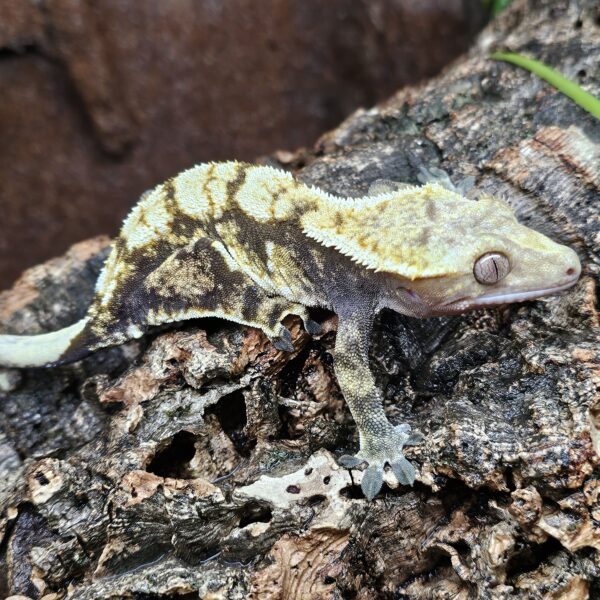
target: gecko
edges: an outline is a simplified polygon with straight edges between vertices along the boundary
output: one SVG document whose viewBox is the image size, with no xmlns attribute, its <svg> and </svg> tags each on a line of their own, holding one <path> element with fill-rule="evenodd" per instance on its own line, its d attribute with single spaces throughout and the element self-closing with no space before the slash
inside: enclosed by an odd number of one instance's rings
<svg viewBox="0 0 600 600">
<path fill-rule="evenodd" d="M 97 281 L 93 299 L 84 319 L 59 331 L 32 336 L 0 335 L 0 364 L 9 367 L 47 366 L 75 361 L 96 350 L 141 337 L 149 327 L 200 317 L 216 317 L 261 329 L 280 351 L 294 352 L 290 331 L 281 323 L 288 314 L 299 315 L 308 333 L 317 336 L 321 326 L 310 318 L 309 308 L 320 307 L 337 313 L 338 323 L 334 353 L 334 372 L 358 429 L 359 449 L 356 455 L 339 457 L 339 464 L 349 469 L 367 463 L 360 487 L 371 501 L 382 487 L 384 470 L 388 465 L 401 485 L 413 485 L 416 469 L 404 456 L 402 449 L 423 439 L 407 423 L 392 425 L 384 411 L 382 397 L 370 368 L 368 354 L 374 318 L 384 307 L 412 317 L 451 315 L 475 309 L 528 300 L 560 292 L 575 284 L 582 270 L 576 252 L 519 223 L 508 202 L 483 193 L 473 200 L 440 169 L 428 170 L 421 186 L 379 180 L 364 197 L 346 198 L 302 183 L 286 171 L 232 161 L 196 165 L 145 193 L 127 216 Z"/>
</svg>

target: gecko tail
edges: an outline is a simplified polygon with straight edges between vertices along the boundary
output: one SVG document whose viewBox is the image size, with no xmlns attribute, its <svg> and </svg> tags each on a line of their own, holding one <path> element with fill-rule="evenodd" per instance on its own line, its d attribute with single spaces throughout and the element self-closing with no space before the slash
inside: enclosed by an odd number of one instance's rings
<svg viewBox="0 0 600 600">
<path fill-rule="evenodd" d="M 65 361 L 65 354 L 73 342 L 83 331 L 89 319 L 86 317 L 72 325 L 57 331 L 43 334 L 29 336 L 11 335 L 0 335 L 0 366 L 21 368 L 26 367 L 36 367 L 54 364 Z"/>
</svg>

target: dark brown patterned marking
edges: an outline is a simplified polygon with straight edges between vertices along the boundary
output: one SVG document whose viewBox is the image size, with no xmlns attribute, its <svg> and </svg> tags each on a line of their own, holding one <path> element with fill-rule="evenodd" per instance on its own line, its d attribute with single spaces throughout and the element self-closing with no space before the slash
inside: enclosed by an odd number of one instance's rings
<svg viewBox="0 0 600 600">
<path fill-rule="evenodd" d="M 234 179 L 228 181 L 226 185 L 226 194 L 229 205 L 235 200 L 237 192 L 242 188 L 247 177 L 247 172 L 249 168 L 253 168 L 249 164 L 245 163 L 238 163 L 236 166 L 236 175 Z"/>
<path fill-rule="evenodd" d="M 208 187 L 215 179 L 214 172 L 217 166 L 215 163 L 211 163 L 208 167 L 204 180 L 202 183 L 201 188 L 202 192 L 206 198 L 209 208 L 210 215 L 214 216 L 215 212 L 214 208 L 214 200 L 211 192 Z"/>
<path fill-rule="evenodd" d="M 171 177 L 162 184 L 162 198 L 165 208 L 170 215 L 174 217 L 179 211 L 179 207 L 176 199 L 175 190 L 175 181 L 173 177 Z"/>
<path fill-rule="evenodd" d="M 435 200 L 430 199 L 425 199 L 425 205 L 426 213 L 428 218 L 431 223 L 436 223 L 438 218 L 438 213 Z"/>
</svg>

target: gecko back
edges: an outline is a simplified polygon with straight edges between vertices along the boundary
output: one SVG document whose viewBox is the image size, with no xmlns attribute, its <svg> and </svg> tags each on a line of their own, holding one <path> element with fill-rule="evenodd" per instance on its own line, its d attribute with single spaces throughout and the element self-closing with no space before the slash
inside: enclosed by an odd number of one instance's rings
<svg viewBox="0 0 600 600">
<path fill-rule="evenodd" d="M 142 336 L 148 327 L 185 319 L 214 316 L 260 328 L 273 338 L 277 337 L 281 319 L 291 312 L 302 315 L 302 309 L 279 296 L 270 284 L 261 268 L 250 247 L 261 234 L 257 229 L 260 214 L 281 209 L 274 205 L 277 191 L 298 185 L 288 173 L 269 168 L 233 162 L 200 164 L 168 180 L 143 196 L 125 220 L 97 282 L 93 301 L 85 318 L 61 331 L 35 336 L 0 336 L 0 365 L 19 367 L 48 365 L 75 361 L 100 348 L 119 344 Z M 235 226 L 246 220 L 249 227 L 241 237 Z"/>
</svg>

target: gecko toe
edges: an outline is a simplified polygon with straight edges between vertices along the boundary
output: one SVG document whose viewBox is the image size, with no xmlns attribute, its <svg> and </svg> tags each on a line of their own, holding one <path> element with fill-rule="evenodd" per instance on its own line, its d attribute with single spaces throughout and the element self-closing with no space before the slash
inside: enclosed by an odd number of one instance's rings
<svg viewBox="0 0 600 600">
<path fill-rule="evenodd" d="M 413 485 L 416 477 L 416 468 L 403 456 L 403 447 L 408 444 L 416 445 L 424 438 L 419 432 L 412 432 L 410 425 L 403 423 L 389 428 L 384 436 L 373 436 L 365 435 L 361 441 L 361 447 L 356 456 L 344 455 L 338 459 L 338 464 L 346 468 L 353 469 L 365 463 L 369 466 L 363 473 L 361 487 L 367 499 L 372 500 L 380 490 L 383 484 L 384 465 L 389 465 L 395 477 L 400 485 Z"/>
<path fill-rule="evenodd" d="M 273 340 L 273 346 L 278 350 L 291 353 L 295 351 L 295 349 L 292 343 L 282 339 L 275 339 L 277 340 Z"/>
<path fill-rule="evenodd" d="M 425 167 L 422 163 L 419 167 L 419 171 L 417 175 L 419 182 L 423 184 L 432 183 L 436 183 L 449 190 L 455 192 L 457 191 L 456 186 L 454 185 L 447 172 L 442 169 L 435 167 Z"/>
<path fill-rule="evenodd" d="M 292 341 L 292 337 L 290 332 L 287 328 L 282 325 L 279 332 L 278 336 L 272 339 L 273 346 L 280 351 L 291 352 L 295 351 Z"/>
<path fill-rule="evenodd" d="M 404 442 L 403 446 L 407 446 L 411 445 L 412 446 L 420 444 L 424 439 L 424 435 L 422 433 L 418 432 L 414 431 L 416 432 L 412 432 Z"/>
<path fill-rule="evenodd" d="M 367 196 L 372 197 L 380 195 L 393 193 L 403 189 L 414 187 L 410 184 L 402 182 L 399 182 L 387 179 L 378 179 L 370 184 L 367 194 Z"/>
<path fill-rule="evenodd" d="M 356 456 L 348 455 L 344 455 L 339 457 L 337 461 L 339 465 L 345 468 L 351 469 L 356 467 L 364 463 L 364 459 L 362 459 Z"/>
<path fill-rule="evenodd" d="M 456 186 L 457 192 L 464 196 L 465 196 L 474 188 L 475 180 L 474 176 L 468 176 L 458 182 Z"/>
<path fill-rule="evenodd" d="M 306 319 L 304 322 L 304 326 L 307 333 L 313 336 L 320 335 L 322 331 L 322 328 L 320 324 L 310 319 Z"/>
<path fill-rule="evenodd" d="M 416 472 L 414 467 L 405 457 L 401 456 L 396 460 L 390 463 L 392 470 L 398 481 L 402 485 L 408 485 L 412 486 L 415 480 Z"/>
<path fill-rule="evenodd" d="M 404 423 L 394 426 L 395 431 L 399 434 L 407 435 L 411 432 L 412 428 L 409 423 Z"/>
<path fill-rule="evenodd" d="M 371 501 L 375 497 L 382 487 L 383 483 L 383 466 L 375 464 L 368 467 L 366 471 L 364 472 L 361 484 L 361 488 L 368 501 Z"/>
</svg>

